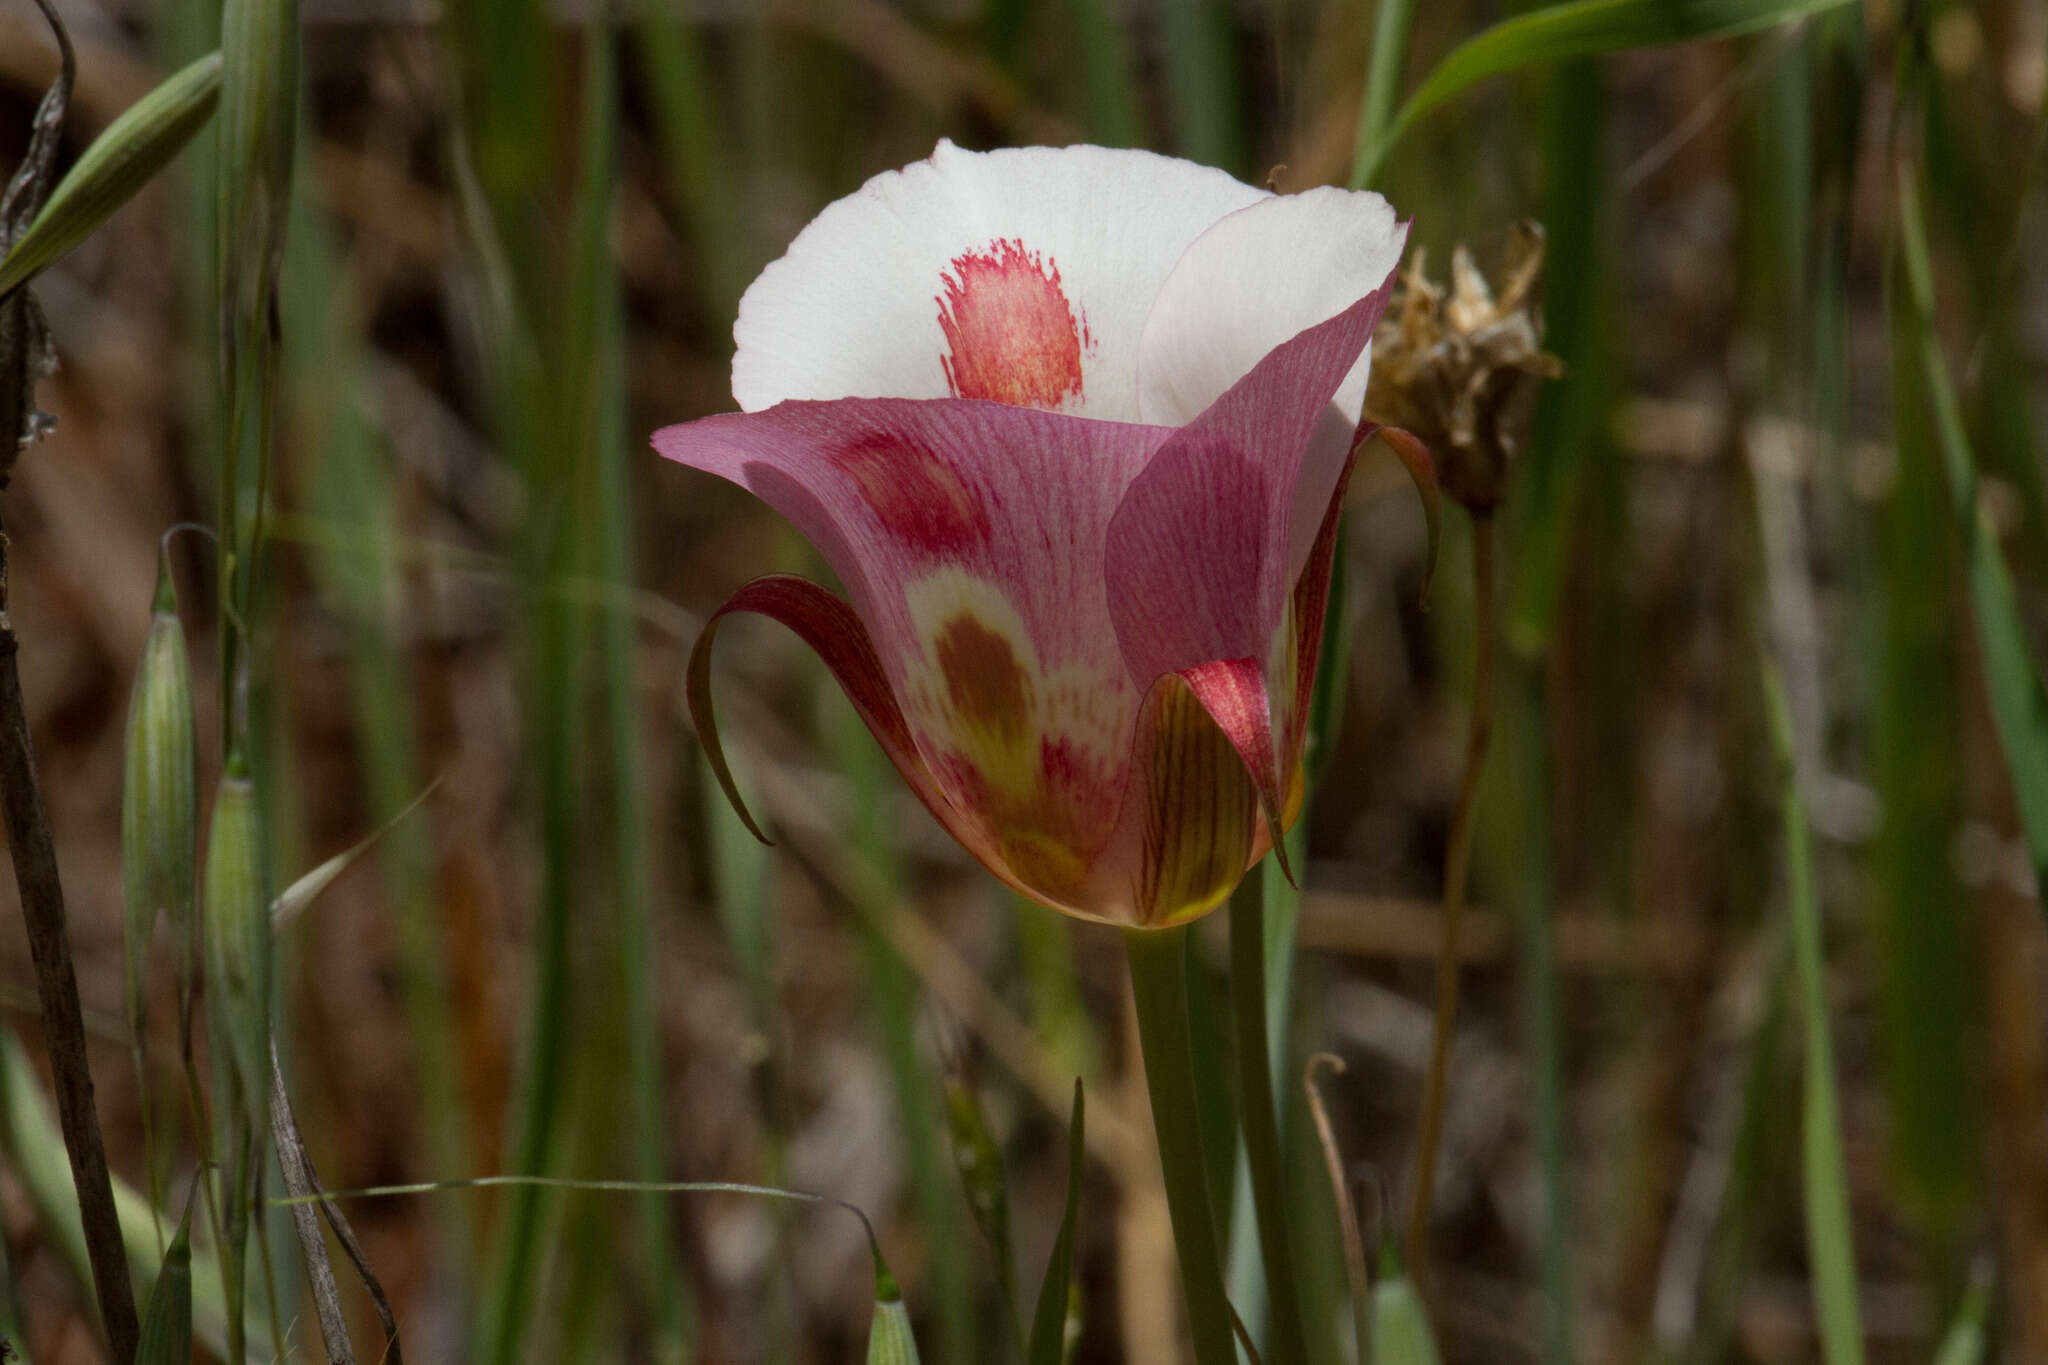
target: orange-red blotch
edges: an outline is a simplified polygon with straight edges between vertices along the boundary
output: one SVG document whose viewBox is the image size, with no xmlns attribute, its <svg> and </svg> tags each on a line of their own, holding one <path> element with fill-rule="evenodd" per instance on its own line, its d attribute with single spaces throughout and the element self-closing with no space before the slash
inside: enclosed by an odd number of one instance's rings
<svg viewBox="0 0 2048 1365">
<path fill-rule="evenodd" d="M 1085 332 L 1064 292 L 1057 266 L 1013 239 L 999 239 L 984 250 L 967 252 L 953 259 L 950 270 L 941 274 L 944 293 L 938 297 L 939 320 L 950 350 L 942 361 L 951 391 L 956 397 L 990 399 L 1015 405 L 1054 409 L 1083 391 L 1082 356 Z"/>
<path fill-rule="evenodd" d="M 955 470 L 917 442 L 873 432 L 831 452 L 833 463 L 855 483 L 862 497 L 891 537 L 938 557 L 956 555 L 985 542 L 989 529 L 986 511 Z"/>
</svg>

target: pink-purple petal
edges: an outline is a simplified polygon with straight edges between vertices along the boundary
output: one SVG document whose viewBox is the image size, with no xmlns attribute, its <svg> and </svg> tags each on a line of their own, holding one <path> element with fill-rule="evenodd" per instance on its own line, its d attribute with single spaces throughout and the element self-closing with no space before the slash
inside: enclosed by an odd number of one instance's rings
<svg viewBox="0 0 2048 1365">
<path fill-rule="evenodd" d="M 1391 277 L 1380 289 L 1280 346 L 1163 447 L 1132 484 L 1110 525 L 1107 564 L 1111 613 L 1130 671 L 1142 682 L 1222 658 L 1266 658 L 1350 450 L 1349 442 L 1314 441 L 1335 389 L 1364 350 L 1387 300 Z"/>
</svg>

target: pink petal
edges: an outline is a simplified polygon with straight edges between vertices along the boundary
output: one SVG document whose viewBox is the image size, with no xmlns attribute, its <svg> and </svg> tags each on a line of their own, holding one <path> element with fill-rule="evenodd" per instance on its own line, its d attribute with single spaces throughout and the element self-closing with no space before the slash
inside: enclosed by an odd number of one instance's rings
<svg viewBox="0 0 2048 1365">
<path fill-rule="evenodd" d="M 1228 688 L 1197 692 L 1239 754 L 1256 787 L 1274 847 L 1298 806 L 1298 760 L 1316 659 L 1314 645 L 1300 638 L 1305 624 L 1291 608 L 1349 467 L 1350 440 L 1331 445 L 1314 440 L 1335 391 L 1366 347 L 1391 290 L 1392 278 L 1335 316 L 1278 346 L 1158 453 L 1132 486 L 1111 525 L 1107 566 L 1111 613 L 1127 665 L 1141 682 L 1172 674 L 1193 680 L 1227 660 Z M 1321 597 L 1329 573 L 1327 549 L 1310 600 L 1320 630 Z M 1273 689 L 1285 708 L 1276 725 L 1268 693 Z M 1296 523 L 1312 508 L 1314 520 L 1305 535 Z"/>
<path fill-rule="evenodd" d="M 1089 870 L 1108 839 L 1126 784 L 1140 694 L 1123 665 L 1103 576 L 1109 521 L 1118 501 L 1150 457 L 1174 433 L 1138 425 L 1095 422 L 984 401 L 849 400 L 786 404 L 761 413 L 718 416 L 656 433 L 662 454 L 748 487 L 789 519 L 815 544 L 847 588 L 920 761 L 971 838 L 961 840 L 1040 900 L 1082 913 Z"/>
<path fill-rule="evenodd" d="M 1035 892 L 1021 882 L 979 825 L 968 819 L 949 801 L 918 754 L 904 715 L 893 697 L 868 632 L 848 604 L 809 580 L 791 575 L 768 575 L 746 584 L 712 614 L 694 646 L 688 665 L 686 693 L 693 723 L 709 763 L 725 795 L 749 831 L 764 842 L 770 842 L 747 809 L 737 789 L 717 731 L 711 696 L 710 655 L 721 619 L 735 612 L 759 613 L 786 625 L 817 653 L 904 780 L 946 830 L 999 879 L 1027 895 Z"/>
<path fill-rule="evenodd" d="M 879 175 L 822 211 L 746 292 L 735 329 L 734 394 L 742 409 L 761 410 L 785 400 L 853 397 L 986 398 L 1118 420 L 1138 420 L 1137 363 L 1140 334 L 1160 288 L 1198 236 L 1229 213 L 1269 196 L 1214 169 L 1141 151 L 1084 146 L 967 152 L 943 140 L 928 160 Z"/>
<path fill-rule="evenodd" d="M 1174 426 L 1195 422 L 1253 371 L 1274 349 L 1390 285 L 1408 233 L 1379 194 L 1326 188 L 1261 200 L 1221 219 L 1193 243 L 1162 286 L 1145 324 L 1138 353 L 1140 420 Z M 1326 397 L 1332 411 L 1299 414 L 1312 422 L 1306 470 L 1296 486 L 1288 581 L 1297 576 L 1328 500 L 1337 466 L 1348 457 L 1365 392 L 1370 350 L 1360 347 Z M 1272 403 L 1271 395 L 1254 404 L 1254 418 Z"/>
<path fill-rule="evenodd" d="M 1112 617 L 1132 676 L 1146 681 L 1223 658 L 1269 658 L 1292 591 L 1349 456 L 1349 443 L 1326 469 L 1310 443 L 1332 393 L 1364 349 L 1387 299 L 1392 279 L 1332 318 L 1283 343 L 1163 448 L 1131 485 L 1110 526 L 1107 569 Z M 1305 532 L 1295 530 L 1296 508 L 1305 503 L 1314 515 Z"/>
<path fill-rule="evenodd" d="M 1347 461 L 1342 467 L 1306 563 L 1294 587 L 1289 610 L 1295 638 L 1294 692 L 1289 704 L 1281 747 L 1284 762 L 1297 777 L 1306 741 L 1329 597 L 1329 590 L 1346 492 L 1355 462 Z M 1299 780 L 1292 782 L 1283 823 L 1291 826 L 1301 795 Z M 1368 440 L 1376 428 L 1368 424 L 1360 426 L 1357 446 Z"/>
</svg>

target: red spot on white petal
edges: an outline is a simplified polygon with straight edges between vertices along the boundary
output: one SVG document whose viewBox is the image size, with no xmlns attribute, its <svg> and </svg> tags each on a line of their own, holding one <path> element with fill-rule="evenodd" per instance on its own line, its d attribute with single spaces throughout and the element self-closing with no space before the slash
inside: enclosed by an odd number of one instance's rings
<svg viewBox="0 0 2048 1365">
<path fill-rule="evenodd" d="M 915 442 L 877 433 L 864 436 L 830 453 L 833 462 L 855 485 L 887 534 L 926 553 L 942 557 L 959 555 L 985 541 L 989 528 L 985 509 L 957 472 L 930 450 Z"/>
<path fill-rule="evenodd" d="M 1013 239 L 1000 239 L 983 250 L 964 253 L 941 276 L 944 292 L 938 298 L 939 320 L 950 350 L 941 360 L 953 395 L 991 400 L 1052 410 L 1081 393 L 1084 328 L 1063 290 L 1057 266 Z"/>
</svg>

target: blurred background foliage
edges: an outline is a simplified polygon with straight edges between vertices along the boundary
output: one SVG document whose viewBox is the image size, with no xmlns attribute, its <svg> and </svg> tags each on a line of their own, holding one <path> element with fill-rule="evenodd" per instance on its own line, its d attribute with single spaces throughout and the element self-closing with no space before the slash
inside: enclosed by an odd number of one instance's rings
<svg viewBox="0 0 2048 1365">
<path fill-rule="evenodd" d="M 754 572 L 810 565 L 795 534 L 743 494 L 655 459 L 649 429 L 728 407 L 729 326 L 744 285 L 822 205 L 949 137 L 971 147 L 1082 140 L 1169 150 L 1287 190 L 1353 178 L 1369 71 L 1381 92 L 1370 130 L 1465 38 L 1528 8 L 1508 0 L 760 0 L 532 1 L 305 0 L 303 128 L 281 299 L 284 391 L 251 697 L 274 865 L 296 875 L 435 790 L 279 940 L 280 1032 L 309 1149 L 330 1188 L 496 1173 L 771 1182 L 836 1194 L 874 1216 L 930 1361 L 996 1361 L 1009 1349 L 999 1285 L 1036 1286 L 1065 1200 L 1067 1086 L 1086 1078 L 1089 1152 L 1076 1255 L 1081 1362 L 1166 1360 L 1180 1315 L 1115 936 L 1006 901 L 910 800 L 819 668 L 774 628 L 730 628 L 721 703 L 779 847 L 754 845 L 707 782 L 681 709 L 682 662 L 703 614 Z M 2047 228 L 2036 202 L 2048 85 L 2048 0 L 1871 1 L 1731 38 L 1532 65 L 1463 93 L 1408 127 L 1375 174 L 1439 272 L 1460 242 L 1490 266 L 1529 216 L 1549 228 L 1548 341 L 1570 372 L 1546 391 L 1502 511 L 1501 710 L 1483 792 L 1428 1300 L 1450 1361 L 1805 1361 L 1873 1360 L 2048 1361 L 2048 947 L 2039 900 L 2048 756 L 2035 662 L 2048 601 L 2048 514 L 2036 441 L 2048 361 Z M 121 1009 L 120 738 L 164 527 L 216 515 L 212 135 L 38 286 L 64 366 L 41 395 L 59 423 L 8 489 L 14 620 L 66 882 L 116 1173 L 149 1188 Z M 1317 1050 L 1349 1065 L 1323 1086 L 1374 1226 L 1393 1218 L 1426 1064 L 1443 849 L 1466 724 L 1474 619 L 1461 515 L 1424 611 L 1422 521 L 1399 467 L 1376 451 L 1355 480 L 1343 576 L 1352 630 L 1298 906 L 1269 884 L 1300 944 L 1282 1062 L 1313 1358 L 1343 1360 L 1350 1338 L 1334 1218 L 1295 1080 Z M 731 1198 L 496 1190 L 358 1203 L 352 1213 L 417 1360 L 821 1362 L 858 1354 L 873 1306 L 865 1243 L 851 1219 Z M 0 1168 L 0 1329 L 38 1363 L 100 1358 L 21 1054 L 9 1041 Z M 166 72 L 219 42 L 212 0 L 66 0 L 81 66 L 67 155 Z M 0 9 L 0 167 L 17 160 L 55 53 L 26 3 Z M 210 559 L 178 558 L 202 699 L 220 695 Z M 0 933 L 5 1025 L 36 1045 L 24 939 Z M 1006 1171 L 1004 1238 L 956 1150 Z M 176 1000 L 163 977 L 150 1047 L 173 1048 Z M 211 790 L 220 717 L 201 705 L 202 790 Z M 1673 0 L 1667 18 L 1764 7 Z M 1224 918 L 1201 940 L 1220 975 Z M 318 1349 L 288 1306 L 291 1350 Z"/>
</svg>

